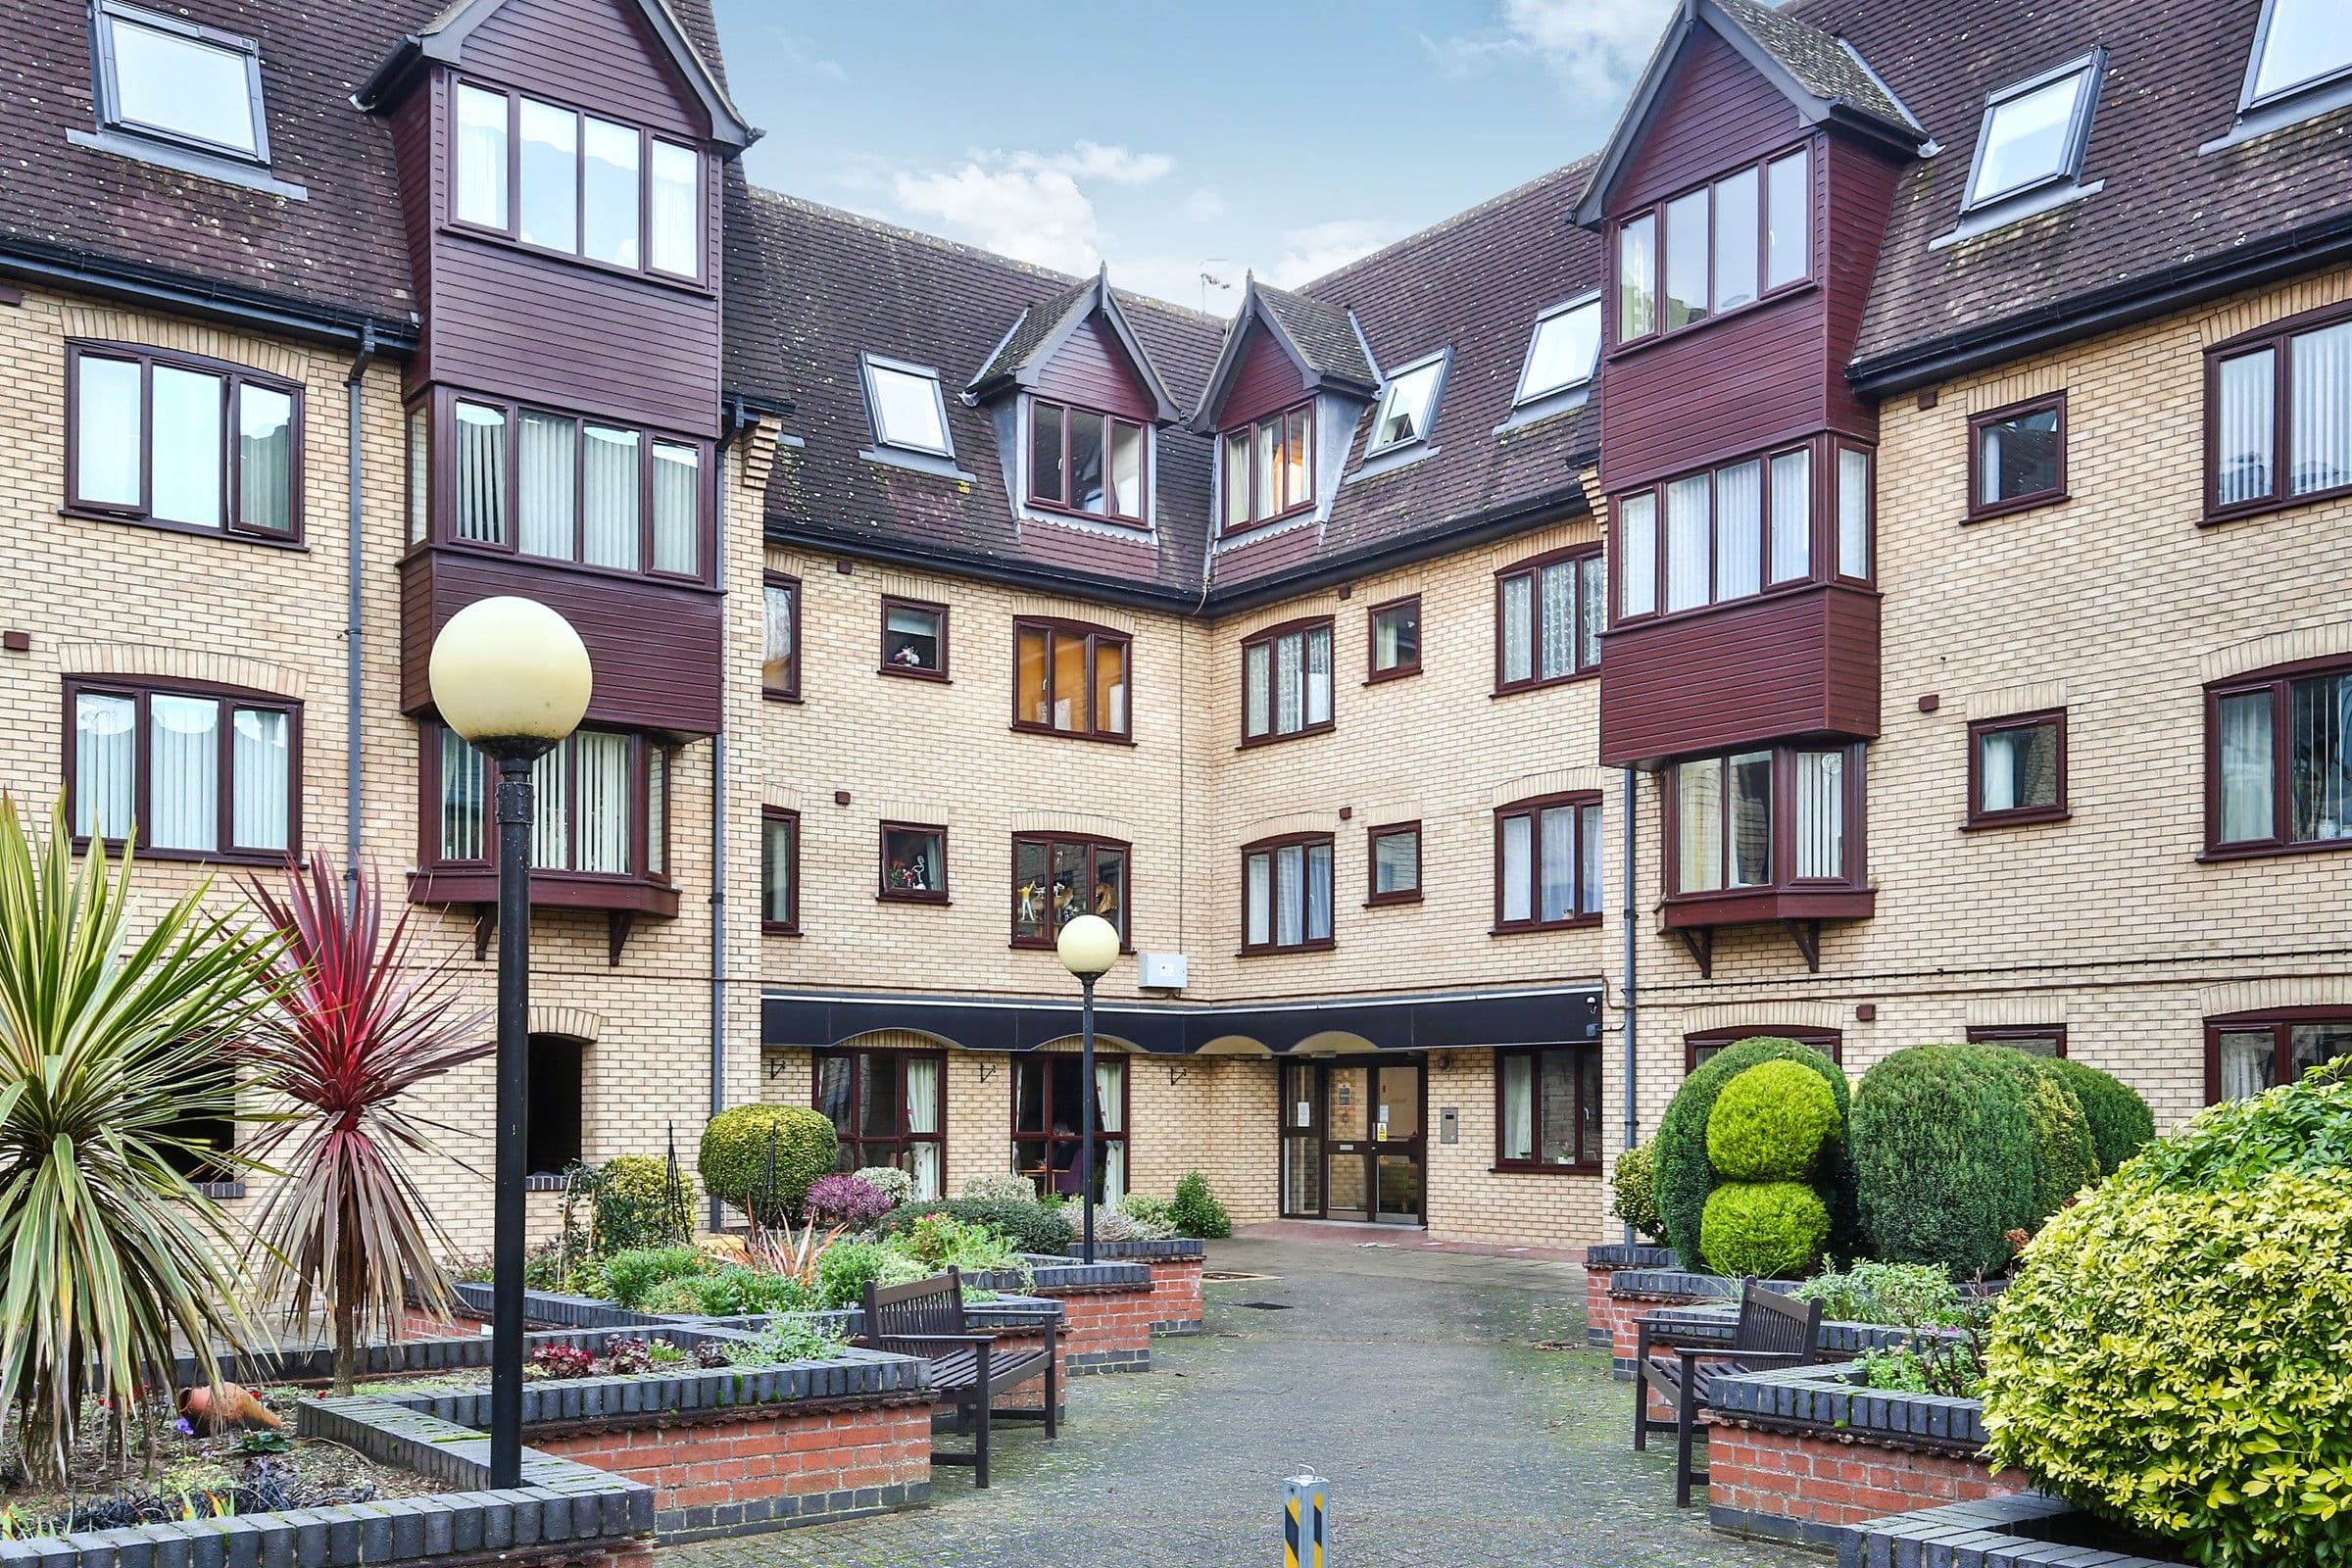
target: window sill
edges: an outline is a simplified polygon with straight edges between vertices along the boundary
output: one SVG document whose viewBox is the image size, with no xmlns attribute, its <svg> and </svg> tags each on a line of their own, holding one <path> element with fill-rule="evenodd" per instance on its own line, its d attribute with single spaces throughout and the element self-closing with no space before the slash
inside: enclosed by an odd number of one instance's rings
<svg viewBox="0 0 2352 1568">
<path fill-rule="evenodd" d="M 131 852 L 135 860 L 260 867 L 282 867 L 290 863 L 307 864 L 298 847 L 284 851 L 233 850 L 216 851 L 133 846 Z M 77 834 L 74 840 L 74 853 L 86 855 L 91 850 L 91 839 Z M 105 849 L 110 858 L 119 858 L 124 852 L 122 841 L 105 841 Z"/>
<path fill-rule="evenodd" d="M 1560 920 L 1537 921 L 1497 922 L 1490 927 L 1489 936 L 1503 937 L 1529 933 L 1597 928 L 1604 922 L 1600 913 L 1591 913 Z"/>
<path fill-rule="evenodd" d="M 1986 831 L 2071 821 L 2071 810 L 2060 807 L 1972 815 L 1961 824 L 1961 832 Z"/>
<path fill-rule="evenodd" d="M 2321 840 L 2280 844 L 2266 843 L 2241 846 L 2208 847 L 2195 858 L 2202 863 L 2219 863 L 2327 854 L 2352 850 L 2352 837 L 2331 840 Z"/>
<path fill-rule="evenodd" d="M 1331 733 L 1336 729 L 1336 721 L 1329 721 L 1291 732 L 1244 738 L 1237 747 L 1237 751 L 1252 750 Z"/>
<path fill-rule="evenodd" d="M 1422 893 L 1417 889 L 1412 892 L 1370 896 L 1363 903 L 1362 907 L 1373 908 L 1418 906 L 1424 902 Z"/>
<path fill-rule="evenodd" d="M 2071 492 L 2063 490 L 2039 492 L 1971 509 L 1961 520 L 1963 526 L 2071 502 Z"/>
<path fill-rule="evenodd" d="M 763 689 L 762 694 L 763 701 L 799 706 L 804 703 L 804 699 L 799 692 Z"/>
<path fill-rule="evenodd" d="M 1489 1174 L 1499 1175 L 1597 1176 L 1603 1173 L 1603 1166 L 1597 1162 L 1556 1163 L 1550 1162 L 1497 1160 L 1489 1167 Z"/>
<path fill-rule="evenodd" d="M 762 937 L 785 937 L 798 938 L 804 934 L 799 925 L 772 923 L 763 921 L 761 927 Z"/>
<path fill-rule="evenodd" d="M 1784 886 L 1669 895 L 1661 909 L 1661 925 L 1669 930 L 1764 923 L 1780 920 L 1869 918 L 1875 910 L 1875 889 L 1832 886 L 1791 887 Z"/>
<path fill-rule="evenodd" d="M 96 508 L 64 505 L 57 510 L 60 515 L 81 519 L 106 522 L 263 548 L 308 553 L 309 547 L 299 534 L 291 538 L 170 521 L 137 514 L 128 514 Z"/>
<path fill-rule="evenodd" d="M 1102 745 L 1120 746 L 1132 748 L 1138 744 L 1130 735 L 1101 734 L 1071 730 L 1063 730 L 1049 726 L 1015 721 L 1007 727 L 1011 732 L 1053 739 L 1080 741 Z"/>
<path fill-rule="evenodd" d="M 451 218 L 442 223 L 442 231 L 548 262 L 629 282 L 646 284 L 707 299 L 715 292 L 710 281 L 644 268 L 632 268 L 570 251 L 563 251 L 521 240 L 513 233 Z"/>
<path fill-rule="evenodd" d="M 1674 343 L 1682 342 L 1720 323 L 1743 318 L 1756 312 L 1819 289 L 1821 285 L 1815 278 L 1807 277 L 1773 289 L 1748 302 L 1712 315 L 1699 321 L 1673 328 L 1656 328 L 1631 341 L 1619 340 L 1605 357 L 1610 362 L 1639 355 Z M 1653 302 L 1662 314 L 1663 299 Z"/>
<path fill-rule="evenodd" d="M 1324 939 L 1319 941 L 1284 946 L 1244 947 L 1236 952 L 1236 958 L 1271 957 L 1335 951 L 1337 939 Z"/>
<path fill-rule="evenodd" d="M 896 904 L 943 907 L 950 906 L 952 902 L 949 895 L 945 892 L 935 893 L 900 892 L 885 891 L 875 894 L 875 902 L 883 904 Z"/>
<path fill-rule="evenodd" d="M 1107 513 L 1095 513 L 1031 496 L 1024 504 L 1025 508 L 1045 518 L 1100 525 L 1135 535 L 1140 543 L 1151 530 L 1151 523 L 1142 517 L 1129 517 Z"/>
<path fill-rule="evenodd" d="M 639 878 L 536 870 L 529 878 L 529 893 L 534 911 L 551 908 L 585 909 L 648 914 L 670 919 L 678 913 L 679 896 L 676 887 Z M 499 874 L 494 867 L 467 867 L 448 870 L 420 870 L 410 872 L 410 903 L 425 905 L 496 905 L 499 895 Z"/>
<path fill-rule="evenodd" d="M 2352 495 L 2352 486 L 2336 486 L 2325 490 L 2285 497 L 2270 498 L 2225 509 L 2209 508 L 2199 519 L 2199 527 L 2214 527 L 2310 506 L 2344 500 Z"/>
<path fill-rule="evenodd" d="M 128 132 L 113 130 L 91 131 L 70 127 L 65 134 L 70 144 L 295 201 L 308 201 L 308 190 L 303 185 L 277 179 L 268 172 L 267 166 L 228 156 L 211 154 Z"/>
<path fill-rule="evenodd" d="M 973 484 L 978 482 L 974 474 L 961 468 L 950 455 L 932 454 L 898 448 L 870 447 L 858 451 L 858 456 L 869 463 L 909 472 Z"/>
<path fill-rule="evenodd" d="M 1490 692 L 1490 699 L 1497 699 L 1597 679 L 1601 672 L 1599 664 L 1570 674 L 1495 685 Z"/>
<path fill-rule="evenodd" d="M 244 1199 L 247 1195 L 246 1183 L 240 1181 L 198 1181 L 191 1183 L 201 1196 L 209 1200 L 221 1200 Z"/>
<path fill-rule="evenodd" d="M 933 669 L 917 666 L 885 664 L 877 666 L 877 673 L 896 678 L 927 681 L 939 684 L 952 683 L 950 674 L 945 669 Z"/>
<path fill-rule="evenodd" d="M 1375 670 L 1369 673 L 1362 683 L 1366 687 L 1420 675 L 1423 671 L 1421 664 L 1417 662 L 1408 665 L 1400 665 L 1385 670 Z"/>
</svg>

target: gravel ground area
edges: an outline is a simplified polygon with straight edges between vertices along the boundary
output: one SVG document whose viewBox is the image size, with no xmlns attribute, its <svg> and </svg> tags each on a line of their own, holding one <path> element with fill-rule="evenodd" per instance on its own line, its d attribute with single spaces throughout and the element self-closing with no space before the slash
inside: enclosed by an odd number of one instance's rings
<svg viewBox="0 0 2352 1568">
<path fill-rule="evenodd" d="M 1154 1341 L 1152 1373 L 1075 1379 L 1060 1442 L 1049 1444 L 1037 1427 L 999 1428 L 991 1491 L 974 1492 L 968 1470 L 936 1469 L 933 1504 L 907 1513 L 661 1551 L 662 1568 L 851 1568 L 920 1564 L 943 1568 L 1052 1568 L 1138 1564 L 1181 1568 L 1279 1564 L 1282 1479 L 1308 1470 L 1332 1481 L 1328 1568 L 1794 1568 L 1823 1558 L 1714 1535 L 1699 1508 L 1672 1507 L 1671 1444 L 1638 1456 L 1629 1446 L 1630 1388 L 1611 1379 L 1605 1354 L 1583 1348 L 1582 1273 L 1574 1264 L 1352 1244 L 1250 1241 L 1213 1246 L 1209 1267 L 1269 1277 L 1209 1284 L 1206 1334 Z"/>
</svg>

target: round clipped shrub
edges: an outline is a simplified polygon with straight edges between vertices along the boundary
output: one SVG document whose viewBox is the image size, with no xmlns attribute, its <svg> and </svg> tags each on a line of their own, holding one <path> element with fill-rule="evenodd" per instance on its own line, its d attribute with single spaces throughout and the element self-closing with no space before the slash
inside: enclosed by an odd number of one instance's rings
<svg viewBox="0 0 2352 1568">
<path fill-rule="evenodd" d="M 2036 1131 L 2020 1079 L 2000 1057 L 2006 1047 L 1921 1046 L 1894 1053 L 1870 1068 L 1855 1099 L 1849 1133 L 1857 1174 L 1857 1198 L 1866 1251 L 1883 1260 L 1938 1264 L 1959 1278 L 2002 1269 L 2014 1253 L 2006 1233 L 2036 1223 Z"/>
<path fill-rule="evenodd" d="M 1764 1061 L 1794 1060 L 1816 1072 L 1831 1089 L 1842 1124 L 1846 1118 L 1848 1090 L 1844 1075 L 1824 1054 L 1788 1038 L 1759 1036 L 1731 1045 L 1686 1078 L 1662 1118 L 1653 1142 L 1655 1191 L 1663 1237 L 1688 1268 L 1704 1268 L 1701 1232 L 1704 1207 L 1718 1180 L 1706 1151 L 1707 1127 L 1715 1103 L 1723 1089 L 1741 1072 Z M 1852 1166 L 1844 1138 L 1822 1157 L 1820 1178 L 1832 1219 L 1831 1244 L 1842 1253 L 1852 1251 L 1855 1232 Z"/>
<path fill-rule="evenodd" d="M 1797 1182 L 1732 1183 L 1717 1188 L 1706 1200 L 1702 1213 L 1701 1250 L 1708 1266 L 1725 1275 L 1789 1278 L 1807 1275 L 1819 1260 L 1831 1227 L 1828 1209 L 1814 1190 Z"/>
<path fill-rule="evenodd" d="M 2152 1109 L 2138 1094 L 2110 1074 L 2061 1056 L 2045 1063 L 2074 1094 L 2083 1112 L 2092 1140 L 2100 1176 L 2113 1175 L 2125 1161 L 2141 1151 L 2155 1137 Z"/>
<path fill-rule="evenodd" d="M 1657 1207 L 1654 1184 L 1654 1150 L 1652 1145 L 1640 1145 L 1621 1153 L 1612 1170 L 1612 1214 L 1640 1234 L 1655 1238 L 1660 1235 L 1662 1226 Z"/>
<path fill-rule="evenodd" d="M 1987 1067 L 2002 1076 L 2023 1101 L 2034 1129 L 2033 1148 L 2034 1166 L 2033 1214 L 2024 1227 L 2032 1231 L 2097 1177 L 2097 1158 L 2086 1116 L 2071 1089 L 2049 1060 L 2002 1046 L 1952 1047 L 1975 1054 Z"/>
<path fill-rule="evenodd" d="M 2323 1176 L 2291 1169 L 2204 1190 L 2170 1188 L 2139 1178 L 2137 1162 L 2052 1220 L 2027 1249 L 1995 1313 L 1985 1348 L 1984 1416 L 1995 1465 L 2022 1468 L 2047 1491 L 2134 1531 L 2179 1541 L 2178 1554 L 2209 1568 L 2336 1568 L 2347 1561 L 2345 1524 L 2352 1516 L 2352 1382 L 2342 1372 L 2344 1347 L 2352 1342 L 2352 1183 L 2341 1168 Z"/>
<path fill-rule="evenodd" d="M 1783 1059 L 1759 1063 L 1739 1073 L 1722 1091 L 1708 1117 L 1706 1149 L 1719 1182 L 1802 1182 L 1808 1179 L 1821 1152 L 1838 1131 L 1840 1119 L 1836 1098 L 1821 1076 L 1797 1061 Z"/>
<path fill-rule="evenodd" d="M 758 1102 L 727 1109 L 711 1119 L 703 1133 L 697 1163 L 703 1181 L 711 1195 L 768 1224 L 797 1217 L 808 1186 L 836 1168 L 839 1139 L 829 1118 L 810 1107 Z M 771 1147 L 774 1155 L 771 1187 L 769 1161 Z"/>
</svg>

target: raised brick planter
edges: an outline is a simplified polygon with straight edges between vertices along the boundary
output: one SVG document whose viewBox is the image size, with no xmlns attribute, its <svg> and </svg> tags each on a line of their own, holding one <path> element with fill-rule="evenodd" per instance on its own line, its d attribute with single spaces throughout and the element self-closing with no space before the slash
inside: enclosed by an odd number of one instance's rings
<svg viewBox="0 0 2352 1568">
<path fill-rule="evenodd" d="M 1196 1239 L 1098 1243 L 1097 1257 L 1101 1260 L 1141 1262 L 1150 1270 L 1152 1286 L 1152 1333 L 1155 1335 L 1181 1335 L 1201 1333 L 1204 1322 L 1202 1280 L 1205 1257 L 1204 1244 Z"/>
<path fill-rule="evenodd" d="M 1151 1342 L 1157 1311 L 1155 1279 L 1149 1265 L 1139 1261 L 1099 1261 L 1091 1266 L 1068 1259 L 1040 1257 L 1032 1259 L 1027 1288 L 1030 1298 L 1058 1301 L 1062 1309 L 1062 1365 L 1065 1376 L 1147 1371 L 1151 1363 Z M 979 1276 L 973 1283 L 989 1290 L 1019 1290 L 1023 1283 L 1018 1276 Z"/>
<path fill-rule="evenodd" d="M 1994 1472 L 1978 1456 L 1986 1439 L 1979 1400 L 1875 1391 L 1860 1387 L 1850 1366 L 1830 1365 L 1771 1371 L 1721 1379 L 1712 1388 L 1707 1431 L 1710 1519 L 1719 1530 L 1839 1548 L 1855 1528 L 1886 1514 L 2008 1495 L 2030 1490 L 2030 1480 L 2017 1472 Z"/>
<path fill-rule="evenodd" d="M 1630 1300 L 1622 1306 L 1612 1296 L 1612 1282 L 1618 1271 L 1674 1267 L 1675 1255 L 1670 1249 L 1659 1247 L 1610 1245 L 1590 1247 L 1585 1252 L 1587 1330 L 1588 1343 L 1595 1348 L 1616 1347 L 1621 1319 L 1638 1318 L 1640 1312 Z M 1624 1338 L 1628 1348 L 1620 1353 L 1630 1359 L 1632 1340 L 1630 1329 Z M 1620 1376 L 1630 1376 L 1630 1371 L 1621 1371 Z"/>
<path fill-rule="evenodd" d="M 2176 1558 L 2149 1556 L 2105 1544 L 2105 1533 L 2066 1503 L 2036 1493 L 1986 1498 L 1872 1520 L 1850 1530 L 1838 1547 L 1838 1568 L 2188 1568 Z"/>
</svg>

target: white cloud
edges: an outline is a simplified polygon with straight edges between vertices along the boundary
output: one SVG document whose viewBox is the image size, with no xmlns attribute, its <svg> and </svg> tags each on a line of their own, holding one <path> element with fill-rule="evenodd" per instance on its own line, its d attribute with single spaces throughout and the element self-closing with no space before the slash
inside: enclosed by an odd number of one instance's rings
<svg viewBox="0 0 2352 1568">
<path fill-rule="evenodd" d="M 1282 236 L 1283 252 L 1274 263 L 1259 270 L 1266 280 L 1282 288 L 1307 282 L 1371 252 L 1397 236 L 1395 224 L 1375 220 L 1338 220 L 1286 230 Z"/>
<path fill-rule="evenodd" d="M 1132 187 L 1152 184 L 1174 171 L 1174 160 L 1165 155 L 1081 140 L 1063 152 L 978 150 L 953 169 L 899 171 L 887 183 L 896 206 L 960 239 L 1038 265 L 1078 274 L 1093 270 L 1102 260 L 1102 231 L 1089 183 Z"/>
<path fill-rule="evenodd" d="M 1228 212 L 1228 204 L 1220 191 L 1213 187 L 1203 186 L 1193 190 L 1185 200 L 1182 210 L 1189 220 L 1202 223 L 1213 221 Z"/>
<path fill-rule="evenodd" d="M 1620 97 L 1631 85 L 1663 29 L 1674 0 L 1500 0 L 1495 28 L 1434 39 L 1423 35 L 1421 42 L 1442 75 L 1454 81 L 1471 77 L 1499 61 L 1528 57 L 1541 61 L 1572 93 L 1602 98 Z"/>
<path fill-rule="evenodd" d="M 777 28 L 770 28 L 770 35 L 781 57 L 788 63 L 806 72 L 823 75 L 835 81 L 846 83 L 850 80 L 847 71 L 839 62 L 819 55 L 806 41 Z"/>
</svg>

